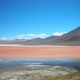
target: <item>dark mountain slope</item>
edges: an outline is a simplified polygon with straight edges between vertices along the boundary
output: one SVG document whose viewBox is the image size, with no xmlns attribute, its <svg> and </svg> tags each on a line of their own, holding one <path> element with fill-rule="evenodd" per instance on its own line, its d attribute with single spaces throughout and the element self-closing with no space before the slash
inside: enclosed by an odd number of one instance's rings
<svg viewBox="0 0 80 80">
<path fill-rule="evenodd" d="M 65 34 L 64 34 L 55 40 L 66 41 L 80 41 L 80 25 L 79 27 Z"/>
<path fill-rule="evenodd" d="M 79 27 L 67 33 L 62 35 L 63 36 L 56 36 L 58 37 L 51 36 L 45 39 L 42 43 L 43 44 L 47 45 L 45 44 L 50 45 L 65 45 L 76 46 L 80 46 L 80 25 Z"/>
<path fill-rule="evenodd" d="M 0 44 L 15 44 L 28 45 L 67 45 L 74 46 L 72 45 L 76 46 L 80 46 L 80 25 L 79 27 L 67 33 L 62 35 L 63 36 L 50 36 L 44 39 L 40 38 L 36 38 L 29 40 L 22 40 L 24 39 L 20 40 L 0 40 Z"/>
</svg>

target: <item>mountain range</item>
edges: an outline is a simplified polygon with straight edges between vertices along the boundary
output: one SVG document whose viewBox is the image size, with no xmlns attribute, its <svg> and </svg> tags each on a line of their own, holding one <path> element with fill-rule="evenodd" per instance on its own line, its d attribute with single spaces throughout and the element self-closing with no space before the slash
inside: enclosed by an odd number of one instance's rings
<svg viewBox="0 0 80 80">
<path fill-rule="evenodd" d="M 80 46 L 80 26 L 78 27 L 77 28 L 72 30 L 73 31 L 69 31 L 69 32 L 64 34 L 60 36 L 54 36 L 52 35 L 43 39 L 41 38 L 36 38 L 28 40 L 24 39 L 20 39 L 19 41 L 19 39 L 11 40 L 0 40 L 0 44 L 14 44 L 27 45 L 62 45 L 75 46 Z"/>
</svg>

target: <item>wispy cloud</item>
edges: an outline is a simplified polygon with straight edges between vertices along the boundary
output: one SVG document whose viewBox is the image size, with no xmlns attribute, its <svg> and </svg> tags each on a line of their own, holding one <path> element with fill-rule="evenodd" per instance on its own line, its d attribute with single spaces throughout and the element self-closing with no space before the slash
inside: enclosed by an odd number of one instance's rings
<svg viewBox="0 0 80 80">
<path fill-rule="evenodd" d="M 27 37 L 34 37 L 36 35 L 34 34 L 26 34 Z"/>
<path fill-rule="evenodd" d="M 39 34 L 35 34 L 35 36 L 33 37 L 37 38 L 37 37 L 41 38 L 45 38 L 49 36 L 50 36 L 50 35 L 43 33 Z"/>
<path fill-rule="evenodd" d="M 7 40 L 7 38 L 6 37 L 2 37 L 1 40 Z"/>
<path fill-rule="evenodd" d="M 56 36 L 60 36 L 64 34 L 66 32 L 55 32 L 52 34 L 44 34 L 46 33 L 35 34 L 29 33 L 31 34 L 21 34 L 16 36 L 17 39 L 24 39 L 22 38 L 26 39 L 39 38 L 45 38 L 51 36 L 51 35 Z"/>
<path fill-rule="evenodd" d="M 25 35 L 23 34 L 18 35 L 16 37 L 17 39 L 21 39 L 25 37 Z"/>
<path fill-rule="evenodd" d="M 31 34 L 20 34 L 15 37 L 17 39 L 27 39 L 28 40 L 36 38 L 45 38 L 51 36 L 51 35 L 56 36 L 60 36 L 64 34 L 65 33 L 67 32 L 55 32 L 52 34 L 47 34 L 43 33 L 37 34 L 29 33 Z M 8 40 L 10 38 L 5 37 L 1 37 L 3 38 L 0 38 L 2 40 Z"/>
<path fill-rule="evenodd" d="M 43 33 L 39 34 L 25 34 L 17 35 L 16 37 L 17 39 L 21 39 L 25 38 L 26 39 L 39 38 L 44 38 L 50 36 L 50 35 Z"/>
<path fill-rule="evenodd" d="M 64 34 L 66 32 L 56 32 L 51 35 L 55 36 L 60 36 Z"/>
</svg>

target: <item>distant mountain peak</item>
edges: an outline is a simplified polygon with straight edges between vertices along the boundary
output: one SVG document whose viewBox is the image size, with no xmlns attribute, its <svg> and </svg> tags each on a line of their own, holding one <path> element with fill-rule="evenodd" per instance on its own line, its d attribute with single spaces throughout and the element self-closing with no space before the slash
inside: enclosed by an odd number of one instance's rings
<svg viewBox="0 0 80 80">
<path fill-rule="evenodd" d="M 21 39 L 11 40 L 4 40 L 6 41 L 0 40 L 0 44 L 19 44 L 32 45 L 49 45 L 47 44 L 52 45 L 80 45 L 80 26 L 78 26 L 78 27 L 69 32 L 64 34 L 60 36 L 56 36 L 52 35 L 47 37 L 43 39 L 44 38 L 39 38 L 39 37 L 28 40 L 24 39 L 19 40 Z"/>
</svg>

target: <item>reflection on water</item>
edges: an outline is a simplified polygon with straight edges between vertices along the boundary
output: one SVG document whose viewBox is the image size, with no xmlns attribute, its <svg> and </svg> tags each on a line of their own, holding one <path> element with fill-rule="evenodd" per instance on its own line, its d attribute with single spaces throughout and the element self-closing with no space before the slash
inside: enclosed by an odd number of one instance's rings
<svg viewBox="0 0 80 80">
<path fill-rule="evenodd" d="M 42 60 L 35 59 L 37 60 L 19 60 L 21 59 L 17 60 L 19 59 L 14 60 L 13 58 L 13 60 L 9 59 L 1 59 L 0 62 L 0 68 L 4 68 L 9 67 L 18 66 L 22 65 L 20 66 L 25 65 L 61 65 L 73 67 L 79 69 L 80 69 L 80 60 L 74 59 L 64 59 L 58 60 L 60 59 L 55 59 L 51 60 L 53 59 L 50 60 L 46 59 L 48 60 L 40 59 Z"/>
</svg>

